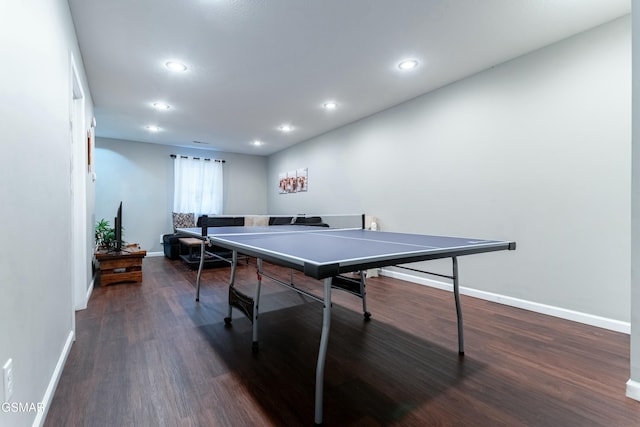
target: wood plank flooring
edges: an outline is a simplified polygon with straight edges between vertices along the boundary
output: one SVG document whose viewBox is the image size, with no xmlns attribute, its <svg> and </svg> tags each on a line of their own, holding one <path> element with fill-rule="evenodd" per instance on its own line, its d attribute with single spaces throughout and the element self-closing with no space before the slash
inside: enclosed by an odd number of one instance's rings
<svg viewBox="0 0 640 427">
<path fill-rule="evenodd" d="M 640 426 L 640 403 L 625 397 L 625 384 L 629 377 L 629 336 L 463 296 L 462 301 L 465 324 L 465 357 L 458 357 L 455 308 L 452 293 L 382 277 L 368 280 L 368 308 L 374 317 L 368 323 L 363 320 L 360 299 L 335 290 L 331 333 L 325 372 L 324 425 L 333 426 Z M 77 334 L 44 426 L 313 426 L 315 369 L 322 319 L 321 305 L 264 279 L 261 303 L 260 352 L 251 353 L 251 323 L 234 309 L 232 327 L 224 327 L 229 268 L 205 270 L 200 303 L 194 302 L 195 273 L 180 262 L 161 258 L 145 258 L 143 282 L 95 288 L 87 309 L 77 313 Z M 252 296 L 255 280 L 255 262 L 238 268 L 238 287 Z M 296 272 L 296 283 L 319 291 L 320 286 Z M 286 279 L 290 271 L 268 265 L 267 269 Z"/>
</svg>

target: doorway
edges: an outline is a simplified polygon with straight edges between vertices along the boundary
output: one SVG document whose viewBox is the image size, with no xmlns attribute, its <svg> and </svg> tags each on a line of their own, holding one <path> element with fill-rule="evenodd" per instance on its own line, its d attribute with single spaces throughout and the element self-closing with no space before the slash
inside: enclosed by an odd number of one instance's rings
<svg viewBox="0 0 640 427">
<path fill-rule="evenodd" d="M 86 141 L 85 110 L 85 97 L 73 55 L 70 56 L 71 67 L 71 100 L 70 113 L 71 143 L 70 169 L 71 213 L 71 273 L 73 284 L 73 306 L 76 311 L 87 308 L 88 296 L 91 290 L 88 281 L 89 259 L 88 254 L 87 221 L 87 196 L 86 191 L 88 148 Z"/>
</svg>

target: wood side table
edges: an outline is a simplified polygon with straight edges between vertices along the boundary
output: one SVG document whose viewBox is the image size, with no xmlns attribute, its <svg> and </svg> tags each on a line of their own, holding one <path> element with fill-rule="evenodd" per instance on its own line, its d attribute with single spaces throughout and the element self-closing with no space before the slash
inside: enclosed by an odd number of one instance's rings
<svg viewBox="0 0 640 427">
<path fill-rule="evenodd" d="M 100 277 L 100 282 L 101 286 L 107 286 L 111 284 L 123 282 L 142 282 L 142 265 L 143 259 L 146 255 L 146 250 L 142 250 L 138 244 L 128 246 L 117 252 L 109 252 L 105 250 L 100 250 L 95 253 L 96 258 L 99 263 Z"/>
</svg>

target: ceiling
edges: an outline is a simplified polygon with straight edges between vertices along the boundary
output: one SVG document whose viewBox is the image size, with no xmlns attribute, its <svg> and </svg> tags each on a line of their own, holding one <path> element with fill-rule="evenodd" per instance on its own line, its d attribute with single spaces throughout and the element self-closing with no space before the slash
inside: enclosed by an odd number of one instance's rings
<svg viewBox="0 0 640 427">
<path fill-rule="evenodd" d="M 69 0 L 94 106 L 97 123 L 96 136 L 101 137 L 267 156 L 290 146 L 388 108 L 518 56 L 629 13 L 630 0 L 182 0 Z M 402 72 L 397 64 L 406 57 L 419 60 L 418 68 Z M 171 72 L 164 65 L 170 60 L 180 61 L 189 67 L 184 72 Z M 171 107 L 163 112 L 152 107 L 153 102 L 165 102 Z M 322 104 L 331 100 L 337 103 L 335 110 L 325 110 Z M 277 128 L 288 123 L 294 130 L 284 133 Z M 148 125 L 160 126 L 160 131 L 150 132 Z M 251 145 L 256 139 L 264 143 L 260 146 Z"/>
</svg>

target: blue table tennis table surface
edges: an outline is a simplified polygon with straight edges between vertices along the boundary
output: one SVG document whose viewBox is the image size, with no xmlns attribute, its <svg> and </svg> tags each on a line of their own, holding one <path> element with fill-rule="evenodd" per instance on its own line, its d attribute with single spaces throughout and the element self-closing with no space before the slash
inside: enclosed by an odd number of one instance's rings
<svg viewBox="0 0 640 427">
<path fill-rule="evenodd" d="M 213 244 L 300 270 L 309 276 L 320 279 L 347 272 L 419 261 L 478 253 L 515 249 L 515 242 L 506 241 L 375 231 L 360 229 L 335 229 L 320 227 L 292 225 L 284 226 L 251 226 L 211 227 L 207 228 L 207 239 Z M 202 238 L 202 228 L 190 228 L 177 231 L 196 237 Z"/>
</svg>

